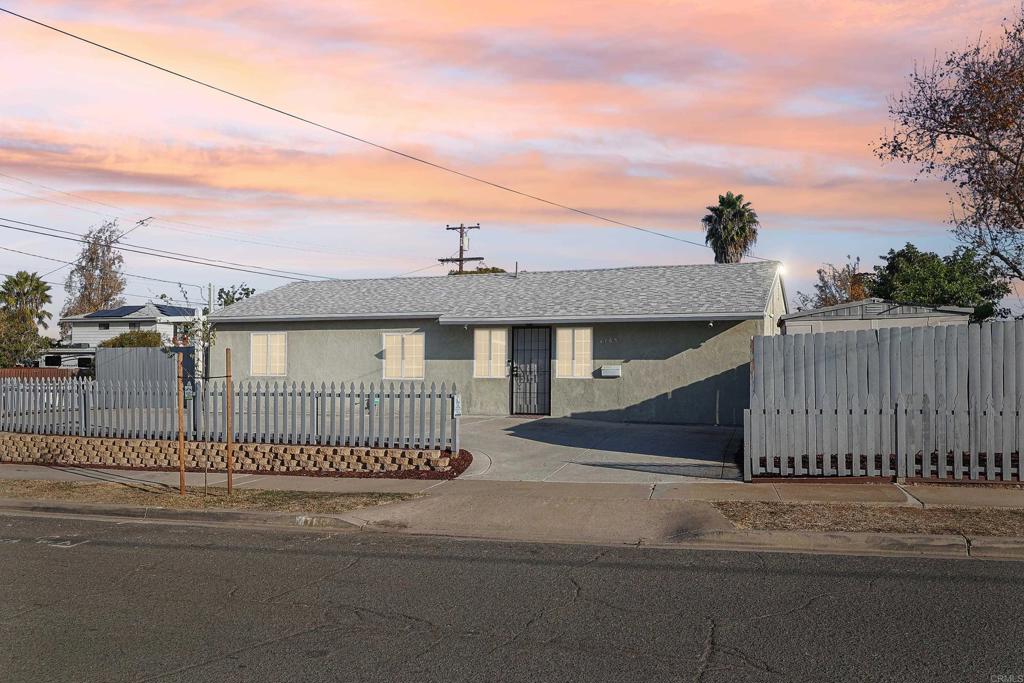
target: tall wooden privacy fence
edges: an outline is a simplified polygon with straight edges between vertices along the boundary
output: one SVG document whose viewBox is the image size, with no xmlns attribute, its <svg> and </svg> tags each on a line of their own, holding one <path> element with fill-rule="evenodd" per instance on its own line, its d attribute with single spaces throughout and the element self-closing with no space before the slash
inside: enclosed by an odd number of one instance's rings
<svg viewBox="0 0 1024 683">
<path fill-rule="evenodd" d="M 745 476 L 872 476 L 981 481 L 1021 481 L 1020 453 L 1024 442 L 1024 320 L 971 325 L 883 329 L 754 338 L 750 406 L 745 413 Z"/>
<path fill-rule="evenodd" d="M 415 383 L 381 385 L 265 383 L 235 383 L 230 403 L 233 440 L 243 443 L 342 445 L 357 447 L 445 449 L 459 450 L 459 398 L 455 385 Z M 108 382 L 74 379 L 70 380 L 0 380 L 0 431 L 42 434 L 151 439 L 177 439 L 178 430 L 176 382 Z M 194 394 L 187 394 L 182 427 L 188 440 L 224 442 L 226 434 L 228 394 L 225 382 L 198 382 Z"/>
</svg>

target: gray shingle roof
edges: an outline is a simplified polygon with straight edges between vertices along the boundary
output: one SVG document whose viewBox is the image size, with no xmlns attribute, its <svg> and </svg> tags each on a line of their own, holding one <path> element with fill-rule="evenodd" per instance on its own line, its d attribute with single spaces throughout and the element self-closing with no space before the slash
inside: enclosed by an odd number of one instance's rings
<svg viewBox="0 0 1024 683">
<path fill-rule="evenodd" d="M 780 265 L 777 261 L 752 263 L 633 267 L 609 269 L 454 276 L 344 280 L 293 283 L 246 299 L 213 313 L 212 318 L 219 321 L 353 318 L 360 319 L 414 317 L 438 318 L 444 323 L 593 321 L 622 319 L 727 318 L 753 318 L 762 316 Z"/>
</svg>

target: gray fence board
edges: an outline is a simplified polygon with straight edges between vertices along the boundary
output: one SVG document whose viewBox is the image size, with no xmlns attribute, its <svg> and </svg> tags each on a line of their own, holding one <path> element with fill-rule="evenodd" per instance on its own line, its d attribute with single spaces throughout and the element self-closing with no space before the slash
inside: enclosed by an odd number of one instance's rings
<svg viewBox="0 0 1024 683">
<path fill-rule="evenodd" d="M 998 321 L 981 325 L 905 328 L 754 338 L 752 345 L 750 420 L 744 419 L 746 476 L 765 474 L 847 476 L 916 476 L 941 479 L 1021 481 L 1020 451 L 1024 433 L 1024 321 Z"/>
<path fill-rule="evenodd" d="M 231 393 L 233 439 L 239 443 L 282 443 L 341 446 L 454 449 L 458 438 L 458 417 L 451 412 L 456 393 L 455 385 L 400 384 L 398 388 L 375 384 L 357 389 L 353 384 L 314 384 L 254 383 L 247 381 L 234 384 Z M 177 382 L 155 381 L 103 382 L 81 378 L 50 380 L 17 378 L 0 380 L 0 431 L 28 433 L 129 438 L 177 439 Z M 224 382 L 200 383 L 185 410 L 185 429 L 188 440 L 224 442 L 228 393 Z"/>
</svg>

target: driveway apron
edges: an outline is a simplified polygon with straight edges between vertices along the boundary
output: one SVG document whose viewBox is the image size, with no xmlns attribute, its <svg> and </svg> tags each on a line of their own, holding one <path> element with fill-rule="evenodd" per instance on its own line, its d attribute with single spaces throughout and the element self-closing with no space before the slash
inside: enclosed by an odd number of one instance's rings
<svg viewBox="0 0 1024 683">
<path fill-rule="evenodd" d="M 462 445 L 475 454 L 474 464 L 462 477 L 487 480 L 616 483 L 656 483 L 717 480 L 732 481 L 739 479 L 738 460 L 742 435 L 742 428 L 734 427 L 617 423 L 564 418 L 466 417 L 462 421 Z"/>
</svg>

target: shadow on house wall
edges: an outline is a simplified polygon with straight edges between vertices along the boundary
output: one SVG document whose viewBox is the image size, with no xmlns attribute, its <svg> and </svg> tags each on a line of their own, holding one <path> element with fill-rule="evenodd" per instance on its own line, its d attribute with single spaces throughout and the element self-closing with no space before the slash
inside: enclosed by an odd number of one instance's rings
<svg viewBox="0 0 1024 683">
<path fill-rule="evenodd" d="M 750 365 L 746 363 L 728 371 L 679 387 L 631 405 L 614 409 L 571 412 L 568 417 L 608 421 L 674 424 L 742 426 L 743 410 L 749 407 Z M 598 382 L 614 382 L 614 379 L 594 379 Z"/>
</svg>

